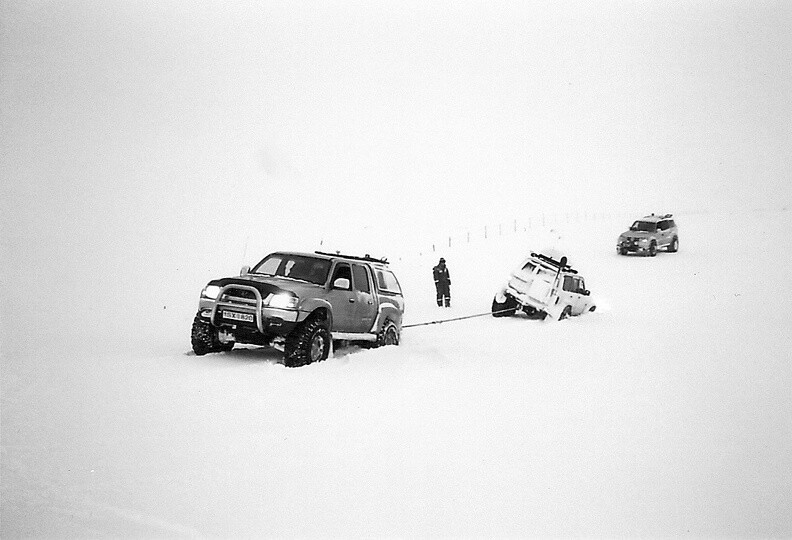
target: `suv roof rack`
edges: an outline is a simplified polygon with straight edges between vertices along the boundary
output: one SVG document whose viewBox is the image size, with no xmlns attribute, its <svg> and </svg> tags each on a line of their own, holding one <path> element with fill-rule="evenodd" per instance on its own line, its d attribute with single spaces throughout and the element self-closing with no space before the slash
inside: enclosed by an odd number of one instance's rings
<svg viewBox="0 0 792 540">
<path fill-rule="evenodd" d="M 560 271 L 564 271 L 569 273 L 576 274 L 578 273 L 577 270 L 572 269 L 570 265 L 566 264 L 562 265 L 562 263 L 546 255 L 539 253 L 532 252 L 531 256 L 539 259 L 547 263 L 560 269 Z"/>
<path fill-rule="evenodd" d="M 387 258 L 378 258 L 372 257 L 368 254 L 364 255 L 363 257 L 343 254 L 339 252 L 333 253 L 319 251 L 315 251 L 316 254 L 334 257 L 338 257 L 342 258 L 355 260 L 359 260 L 376 263 L 384 264 L 388 264 Z"/>
</svg>

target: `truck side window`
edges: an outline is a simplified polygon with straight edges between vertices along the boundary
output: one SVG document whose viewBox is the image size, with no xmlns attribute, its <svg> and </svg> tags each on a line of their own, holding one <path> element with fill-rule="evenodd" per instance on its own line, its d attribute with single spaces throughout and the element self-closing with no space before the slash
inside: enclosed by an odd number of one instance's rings
<svg viewBox="0 0 792 540">
<path fill-rule="evenodd" d="M 564 276 L 563 289 L 563 290 L 567 291 L 574 292 L 576 291 L 575 280 L 576 279 L 571 276 Z"/>
<path fill-rule="evenodd" d="M 337 279 L 342 278 L 346 278 L 350 283 L 350 287 L 343 290 L 351 290 L 351 286 L 352 278 L 350 267 L 346 264 L 341 263 L 337 266 L 333 274 L 332 283 L 334 283 Z"/>
<path fill-rule="evenodd" d="M 397 279 L 390 271 L 377 270 L 377 283 L 379 291 L 401 294 L 401 289 Z"/>
<path fill-rule="evenodd" d="M 354 264 L 352 269 L 354 278 L 354 286 L 355 290 L 366 293 L 370 293 L 370 287 L 369 283 L 368 274 L 365 267 L 361 265 Z"/>
</svg>

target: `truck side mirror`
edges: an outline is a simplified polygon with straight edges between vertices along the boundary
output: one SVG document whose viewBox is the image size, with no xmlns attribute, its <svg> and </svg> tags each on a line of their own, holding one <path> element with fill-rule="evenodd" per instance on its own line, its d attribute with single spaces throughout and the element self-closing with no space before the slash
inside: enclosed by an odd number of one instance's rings
<svg viewBox="0 0 792 540">
<path fill-rule="evenodd" d="M 582 292 L 583 295 L 588 296 L 590 295 L 590 291 L 584 289 Z"/>
<path fill-rule="evenodd" d="M 242 267 L 240 271 L 240 276 L 244 276 L 250 273 L 250 266 L 245 265 L 245 266 Z"/>
<path fill-rule="evenodd" d="M 350 290 L 350 280 L 346 278 L 337 278 L 333 283 L 333 288 L 337 289 Z"/>
</svg>

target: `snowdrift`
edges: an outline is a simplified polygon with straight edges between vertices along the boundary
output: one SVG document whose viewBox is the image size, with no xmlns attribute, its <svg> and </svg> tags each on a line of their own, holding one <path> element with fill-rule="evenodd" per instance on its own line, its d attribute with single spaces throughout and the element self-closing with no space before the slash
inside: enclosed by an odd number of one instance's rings
<svg viewBox="0 0 792 540">
<path fill-rule="evenodd" d="M 792 481 L 791 333 L 786 311 L 792 300 L 789 286 L 790 212 L 743 214 L 740 229 L 715 214 L 679 215 L 681 252 L 646 258 L 616 256 L 615 239 L 625 223 L 600 220 L 563 231 L 529 230 L 433 252 L 404 252 L 391 260 L 406 294 L 408 324 L 484 312 L 510 271 L 529 251 L 555 244 L 581 271 L 598 302 L 597 312 L 551 325 L 519 315 L 508 319 L 482 318 L 404 329 L 401 346 L 370 350 L 347 347 L 325 362 L 298 369 L 284 369 L 277 352 L 253 347 L 198 358 L 189 352 L 189 329 L 202 277 L 151 289 L 163 296 L 129 304 L 148 313 L 113 328 L 124 338 L 85 345 L 71 341 L 65 324 L 29 347 L 17 344 L 2 363 L 2 537 L 74 537 L 97 536 L 193 537 L 680 536 L 790 536 L 792 528 L 788 491 Z M 430 269 L 442 254 L 451 272 L 453 309 L 436 307 Z M 99 298 L 90 298 L 96 312 L 116 312 Z M 99 326 L 96 335 L 113 335 Z"/>
</svg>

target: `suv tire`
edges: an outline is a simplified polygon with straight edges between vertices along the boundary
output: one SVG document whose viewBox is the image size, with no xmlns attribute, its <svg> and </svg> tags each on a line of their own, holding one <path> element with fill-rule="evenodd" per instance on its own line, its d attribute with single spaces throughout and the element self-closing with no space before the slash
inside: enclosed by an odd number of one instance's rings
<svg viewBox="0 0 792 540">
<path fill-rule="evenodd" d="M 284 363 L 286 367 L 297 367 L 324 360 L 328 358 L 331 346 L 331 336 L 323 322 L 317 319 L 308 319 L 287 336 L 284 349 Z"/>
<path fill-rule="evenodd" d="M 657 252 L 657 245 L 655 241 L 653 240 L 650 245 L 649 250 L 649 256 L 654 257 L 656 256 Z"/>
<path fill-rule="evenodd" d="M 196 314 L 192 325 L 191 336 L 191 342 L 193 350 L 196 355 L 201 356 L 212 352 L 216 352 L 224 350 L 231 350 L 233 343 L 228 347 L 220 342 L 217 337 L 217 333 L 210 323 Z"/>
<path fill-rule="evenodd" d="M 671 243 L 668 248 L 669 253 L 670 252 L 675 253 L 678 251 L 679 243 L 678 238 L 674 237 Z"/>
<path fill-rule="evenodd" d="M 491 309 L 493 317 L 509 317 L 515 315 L 518 306 L 517 301 L 513 298 L 507 295 L 504 302 L 497 302 L 497 295 L 493 300 Z"/>
</svg>

